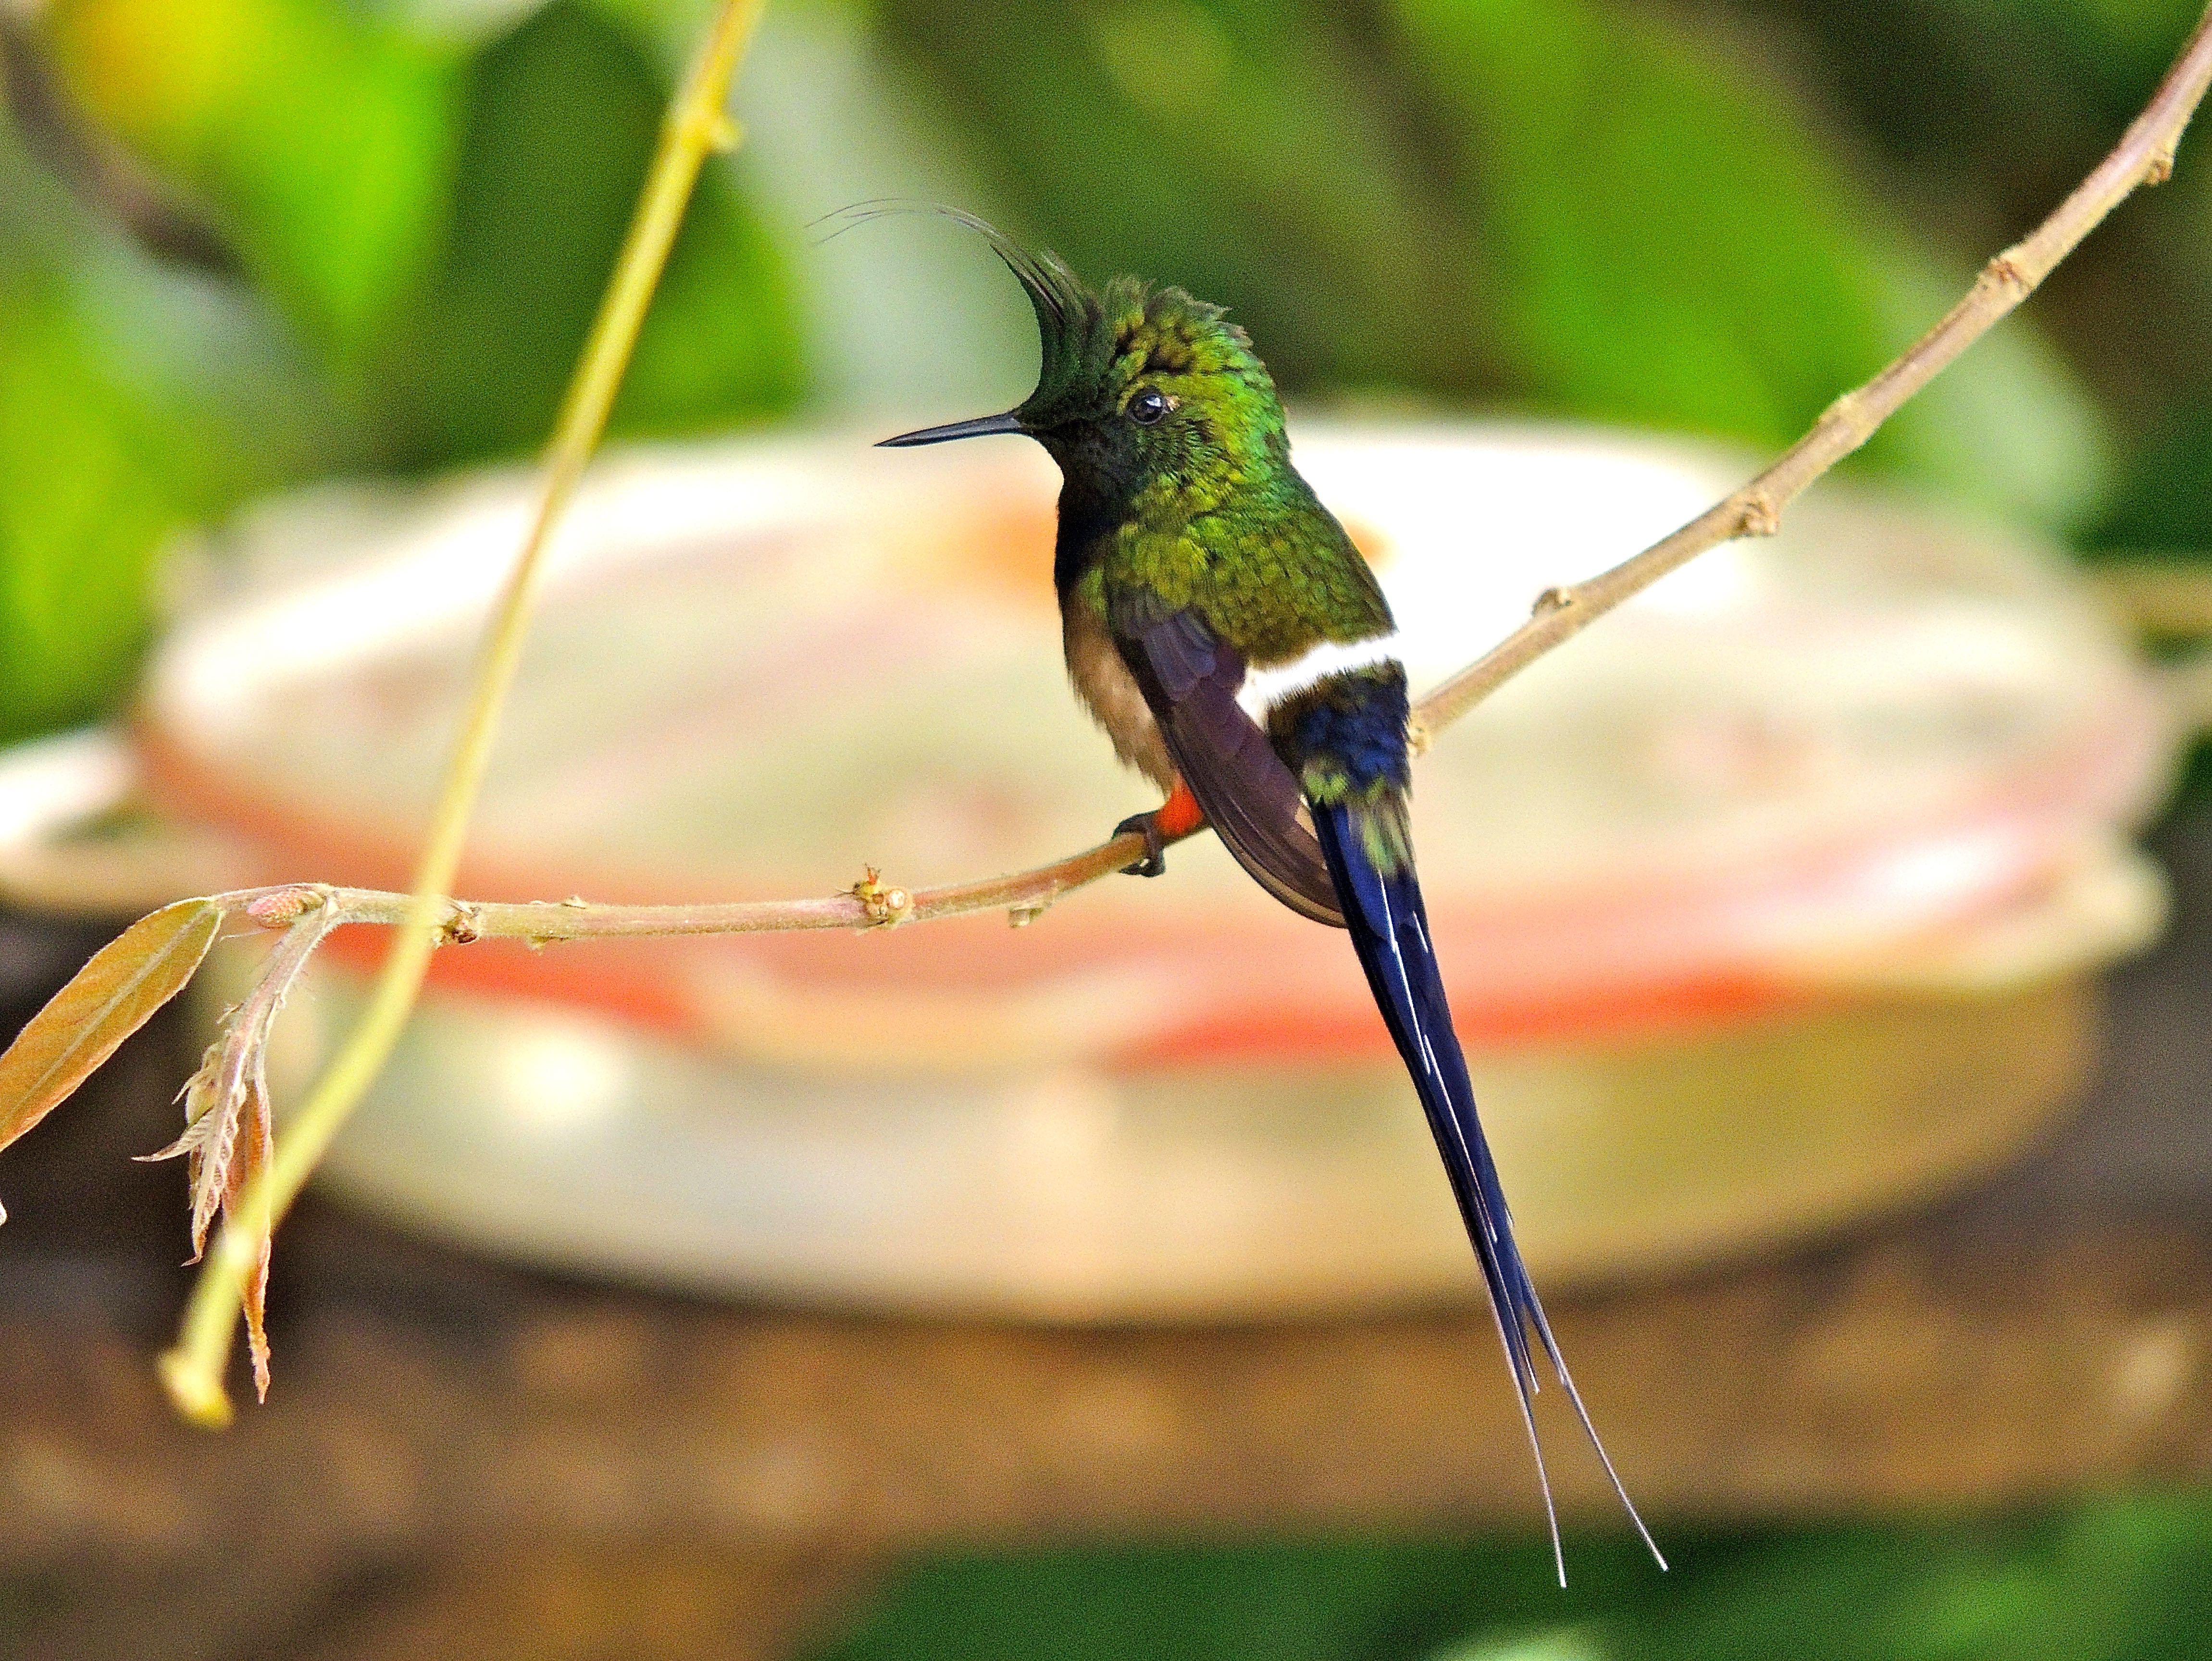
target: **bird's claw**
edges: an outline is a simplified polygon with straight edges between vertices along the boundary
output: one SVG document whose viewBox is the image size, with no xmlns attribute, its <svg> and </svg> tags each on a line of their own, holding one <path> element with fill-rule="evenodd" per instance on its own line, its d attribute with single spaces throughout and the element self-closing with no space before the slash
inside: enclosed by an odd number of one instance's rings
<svg viewBox="0 0 2212 1661">
<path fill-rule="evenodd" d="M 1158 823 L 1158 814 L 1155 811 L 1132 815 L 1115 827 L 1115 836 L 1133 832 L 1141 833 L 1146 839 L 1146 852 L 1143 859 L 1122 868 L 1122 874 L 1156 878 L 1164 873 L 1164 839 Z"/>
</svg>

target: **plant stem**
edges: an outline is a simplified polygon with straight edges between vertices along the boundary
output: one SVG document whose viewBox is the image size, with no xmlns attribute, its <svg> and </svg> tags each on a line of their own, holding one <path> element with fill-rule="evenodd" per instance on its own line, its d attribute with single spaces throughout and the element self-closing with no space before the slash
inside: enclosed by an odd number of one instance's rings
<svg viewBox="0 0 2212 1661">
<path fill-rule="evenodd" d="M 666 117 L 644 192 L 567 396 L 548 453 L 544 495 L 477 655 L 465 721 L 451 754 L 398 937 L 382 968 L 362 1018 L 278 1141 L 272 1163 L 228 1220 L 198 1281 L 178 1346 L 162 1357 L 162 1380 L 185 1415 L 207 1425 L 228 1422 L 231 1409 L 222 1381 L 240 1317 L 242 1293 L 268 1229 L 284 1214 L 350 1112 L 385 1064 L 415 1004 L 450 902 L 445 897 L 458 867 L 501 712 L 520 658 L 546 545 L 600 437 L 702 166 L 710 152 L 734 146 L 738 136 L 726 112 L 730 86 L 764 0 L 723 0 Z"/>
</svg>

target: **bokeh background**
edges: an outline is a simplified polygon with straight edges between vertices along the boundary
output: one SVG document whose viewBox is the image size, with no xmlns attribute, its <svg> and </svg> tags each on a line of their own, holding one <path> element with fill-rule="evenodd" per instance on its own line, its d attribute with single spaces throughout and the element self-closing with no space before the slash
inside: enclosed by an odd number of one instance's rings
<svg viewBox="0 0 2212 1661">
<path fill-rule="evenodd" d="M 1025 385 L 1033 353 L 1018 300 L 950 227 L 883 227 L 817 246 L 809 221 L 851 201 L 902 195 L 968 203 L 1088 270 L 1163 273 L 1236 309 L 1289 391 L 1305 398 L 1530 409 L 1779 443 L 1918 331 L 1985 257 L 2048 210 L 2136 109 L 2194 13 L 2185 0 L 1960 0 L 1846 7 L 1765 0 L 1644 8 L 1586 0 L 1413 0 L 1344 7 L 1126 0 L 990 7 L 798 3 L 774 7 L 739 94 L 749 142 L 705 179 L 615 418 L 617 435 L 665 435 L 889 406 L 959 409 Z M 151 568 L 166 536 L 281 484 L 337 472 L 420 472 L 527 452 L 541 441 L 621 231 L 697 5 L 497 0 L 75 0 L 11 9 L 0 233 L 0 737 L 34 733 L 111 707 L 143 637 Z M 2212 545 L 2202 477 L 2212 442 L 2212 362 L 2200 336 L 2212 274 L 2212 184 L 2187 168 L 2069 261 L 2033 308 L 1883 433 L 1865 462 L 2094 547 Z"/>
<path fill-rule="evenodd" d="M 1294 397 L 1345 409 L 1531 411 L 1780 446 L 1906 342 L 2085 173 L 2138 108 L 2196 15 L 2188 0 L 774 0 L 737 100 L 747 142 L 705 176 L 613 421 L 619 439 L 1001 408 L 1029 384 L 1035 341 L 1019 299 L 982 251 L 947 225 L 894 221 L 825 240 L 812 222 L 848 203 L 891 196 L 959 203 L 1096 274 L 1124 268 L 1172 279 L 1234 308 Z M 529 452 L 542 441 L 624 226 L 672 80 L 704 11 L 684 0 L 9 0 L 0 18 L 0 743 L 91 721 L 118 708 L 160 609 L 167 556 L 200 527 L 278 488 L 337 475 L 419 476 Z M 1533 1539 L 1165 1545 L 947 1557 L 885 1580 L 817 1652 L 825 1657 L 1505 1657 L 2196 1655 L 2212 1641 L 2212 1500 L 2168 1488 L 2033 1508 L 1699 1535 L 1675 1577 L 1657 1582 L 1625 1543 L 1584 1538 L 1563 1597 Z M 1901 415 L 1854 464 L 2100 556 L 2148 551 L 2212 560 L 2212 168 L 2188 148 L 2172 184 L 2128 204 L 2014 319 Z"/>
</svg>

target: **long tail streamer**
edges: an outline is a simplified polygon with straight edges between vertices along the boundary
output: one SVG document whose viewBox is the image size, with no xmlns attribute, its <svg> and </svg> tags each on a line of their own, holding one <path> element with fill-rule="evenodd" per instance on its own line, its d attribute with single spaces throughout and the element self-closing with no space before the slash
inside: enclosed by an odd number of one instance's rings
<svg viewBox="0 0 2212 1661">
<path fill-rule="evenodd" d="M 1346 808 L 1316 808 L 1314 819 L 1351 934 L 1374 995 L 1423 1104 L 1488 1288 L 1536 1466 L 1560 1584 L 1565 1585 L 1564 1551 L 1532 1403 L 1540 1387 L 1533 1359 L 1531 1335 L 1547 1357 L 1630 1519 L 1663 1570 L 1664 1559 L 1620 1480 L 1562 1357 L 1516 1241 L 1497 1168 L 1479 1120 L 1471 1085 L 1431 943 L 1420 889 L 1411 868 L 1387 876 L 1376 869 Z"/>
</svg>

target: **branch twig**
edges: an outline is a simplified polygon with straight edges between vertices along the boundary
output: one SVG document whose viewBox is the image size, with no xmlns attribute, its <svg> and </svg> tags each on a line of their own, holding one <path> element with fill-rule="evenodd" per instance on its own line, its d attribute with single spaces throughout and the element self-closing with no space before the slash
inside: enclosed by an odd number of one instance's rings
<svg viewBox="0 0 2212 1661">
<path fill-rule="evenodd" d="M 548 455 L 545 486 L 537 514 L 499 600 L 472 674 L 468 711 L 441 785 L 429 839 L 415 873 L 415 893 L 392 918 L 402 931 L 376 982 L 366 1012 L 277 1144 L 273 1161 L 240 1197 L 196 1285 L 179 1344 L 161 1358 L 163 1384 L 185 1415 L 207 1425 L 228 1422 L 231 1409 L 222 1382 L 246 1286 L 269 1230 L 297 1194 L 338 1129 L 384 1064 L 415 1004 L 434 949 L 447 936 L 447 892 L 456 870 L 507 691 L 520 657 L 545 546 L 600 436 L 701 167 L 710 151 L 734 147 L 738 136 L 726 112 L 729 88 L 763 0 L 723 0 L 669 113 L 628 239 L 570 385 Z"/>
<path fill-rule="evenodd" d="M 1655 545 L 1593 579 L 1538 596 L 1531 621 L 1415 703 L 1413 730 L 1417 750 L 1527 666 L 1699 554 L 1737 537 L 1774 534 L 1788 506 L 1830 469 L 1866 442 L 1887 419 L 2038 287 L 2052 269 L 2131 191 L 2170 177 L 2179 139 L 2212 80 L 2212 9 L 2208 9 L 2154 95 L 2110 155 L 2030 236 L 1989 261 L 1968 294 L 1936 324 L 1866 384 L 1837 399 L 1805 436 L 1747 484 Z M 870 878 L 843 894 L 814 899 L 653 906 L 453 902 L 442 937 L 455 943 L 497 937 L 542 943 L 597 938 L 864 928 L 1004 908 L 1018 924 L 1031 919 L 1061 895 L 1119 870 L 1143 856 L 1144 839 L 1133 832 L 1080 852 L 1014 875 L 908 892 Z M 394 923 L 403 919 L 404 896 L 363 889 L 321 890 L 347 922 Z M 261 920 L 283 924 L 304 888 L 277 888 L 218 897 Z"/>
<path fill-rule="evenodd" d="M 1885 421 L 1988 330 L 2021 303 L 2112 209 L 2140 186 L 2161 183 L 2171 176 L 2180 136 L 2212 79 L 2212 9 L 2208 9 L 2154 95 L 2112 152 L 2033 233 L 1989 261 L 1970 291 L 1941 321 L 1866 384 L 1835 400 L 1808 433 L 1747 485 L 1663 540 L 1595 579 L 1540 596 L 1534 617 L 1499 646 L 1428 694 L 1415 708 L 1422 732 L 1432 734 L 1463 714 L 1518 671 L 1703 551 L 1741 536 L 1773 535 L 1787 506 L 1817 479 L 1867 441 Z"/>
</svg>

